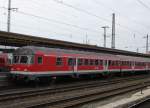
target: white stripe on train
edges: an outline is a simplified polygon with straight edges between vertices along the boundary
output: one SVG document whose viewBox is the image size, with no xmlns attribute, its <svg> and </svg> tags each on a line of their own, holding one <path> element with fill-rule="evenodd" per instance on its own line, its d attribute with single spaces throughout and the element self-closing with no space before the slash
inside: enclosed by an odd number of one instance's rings
<svg viewBox="0 0 150 108">
<path fill-rule="evenodd" d="M 75 73 L 79 74 L 86 73 L 91 73 L 89 74 L 96 73 L 109 72 L 113 72 L 128 71 L 147 71 L 147 69 L 121 69 L 123 70 L 117 69 L 113 69 L 115 70 L 87 70 L 75 71 L 77 72 L 73 71 L 45 71 L 41 72 L 43 71 L 39 72 L 40 71 L 35 72 L 31 72 L 27 71 L 29 72 L 21 71 L 13 71 L 9 72 L 12 74 L 25 75 L 42 75 L 40 74 L 44 75 L 48 75 L 61 74 L 61 75 L 66 74 L 71 74 Z"/>
</svg>

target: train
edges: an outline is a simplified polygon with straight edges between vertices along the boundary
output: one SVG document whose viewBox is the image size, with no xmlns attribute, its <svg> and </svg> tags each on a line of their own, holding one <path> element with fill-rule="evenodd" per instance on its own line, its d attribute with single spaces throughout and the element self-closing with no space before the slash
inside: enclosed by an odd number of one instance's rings
<svg viewBox="0 0 150 108">
<path fill-rule="evenodd" d="M 12 79 L 17 80 L 28 80 L 26 81 L 33 80 L 38 80 L 42 78 L 54 78 L 67 76 L 76 77 L 87 75 L 93 75 L 93 74 L 97 75 L 101 74 L 102 75 L 113 73 L 137 72 L 139 72 L 140 73 L 146 71 L 148 72 L 150 69 L 150 58 L 146 57 L 129 56 L 123 55 L 119 55 L 97 52 L 83 51 L 66 49 L 54 48 L 41 47 L 33 46 L 25 46 L 17 49 L 16 50 L 13 55 L 13 61 L 10 73 Z"/>
<path fill-rule="evenodd" d="M 4 53 L 0 53 L 0 72 L 9 72 L 11 69 L 12 58 L 12 54 Z"/>
</svg>

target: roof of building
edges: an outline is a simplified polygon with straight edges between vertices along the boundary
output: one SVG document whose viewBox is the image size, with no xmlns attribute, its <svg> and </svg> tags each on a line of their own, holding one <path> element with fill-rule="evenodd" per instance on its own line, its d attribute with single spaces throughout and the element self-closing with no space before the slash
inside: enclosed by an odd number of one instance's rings
<svg viewBox="0 0 150 108">
<path fill-rule="evenodd" d="M 115 54 L 119 55 L 117 54 L 125 55 L 144 57 L 150 57 L 150 55 L 148 54 L 139 53 L 127 51 L 115 49 L 100 47 L 95 45 L 91 45 L 76 43 L 70 42 L 59 40 L 51 39 L 40 37 L 33 36 L 29 35 L 20 34 L 16 33 L 10 33 L 2 31 L 0 31 L 0 43 L 1 45 L 12 46 L 20 47 L 29 45 L 45 47 L 56 48 L 70 49 L 75 50 L 89 51 L 96 52 L 107 53 L 111 54 Z"/>
</svg>

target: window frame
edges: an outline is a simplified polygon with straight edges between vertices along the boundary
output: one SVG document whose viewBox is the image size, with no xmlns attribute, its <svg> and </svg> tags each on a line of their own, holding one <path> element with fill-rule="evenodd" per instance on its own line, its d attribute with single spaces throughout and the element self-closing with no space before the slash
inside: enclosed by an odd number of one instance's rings
<svg viewBox="0 0 150 108">
<path fill-rule="evenodd" d="M 68 66 L 73 66 L 76 65 L 76 58 L 69 58 L 67 59 L 67 64 Z M 69 62 L 69 60 L 73 60 L 71 62 Z M 70 63 L 72 63 L 70 64 Z"/>
<path fill-rule="evenodd" d="M 56 57 L 56 60 L 55 65 L 58 66 L 63 66 L 64 63 L 63 58 L 64 57 Z M 58 62 L 58 59 L 60 59 L 62 60 Z M 58 64 L 59 63 L 61 64 Z"/>
<path fill-rule="evenodd" d="M 89 59 L 84 59 L 84 65 L 87 66 L 89 65 Z"/>
<path fill-rule="evenodd" d="M 43 64 L 43 57 L 42 56 L 38 56 L 37 59 L 37 64 Z M 41 58 L 41 62 L 39 62 L 39 58 Z"/>
</svg>

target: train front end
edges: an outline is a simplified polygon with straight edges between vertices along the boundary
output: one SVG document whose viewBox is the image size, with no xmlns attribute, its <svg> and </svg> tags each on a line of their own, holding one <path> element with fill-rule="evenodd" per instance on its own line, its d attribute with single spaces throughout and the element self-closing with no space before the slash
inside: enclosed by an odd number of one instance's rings
<svg viewBox="0 0 150 108">
<path fill-rule="evenodd" d="M 33 49 L 28 48 L 24 47 L 26 48 L 20 48 L 15 51 L 13 55 L 13 61 L 11 69 L 10 76 L 12 80 L 29 80 L 27 79 L 32 78 L 32 74 L 31 74 L 33 62 L 34 60 L 34 54 L 32 50 Z"/>
</svg>

